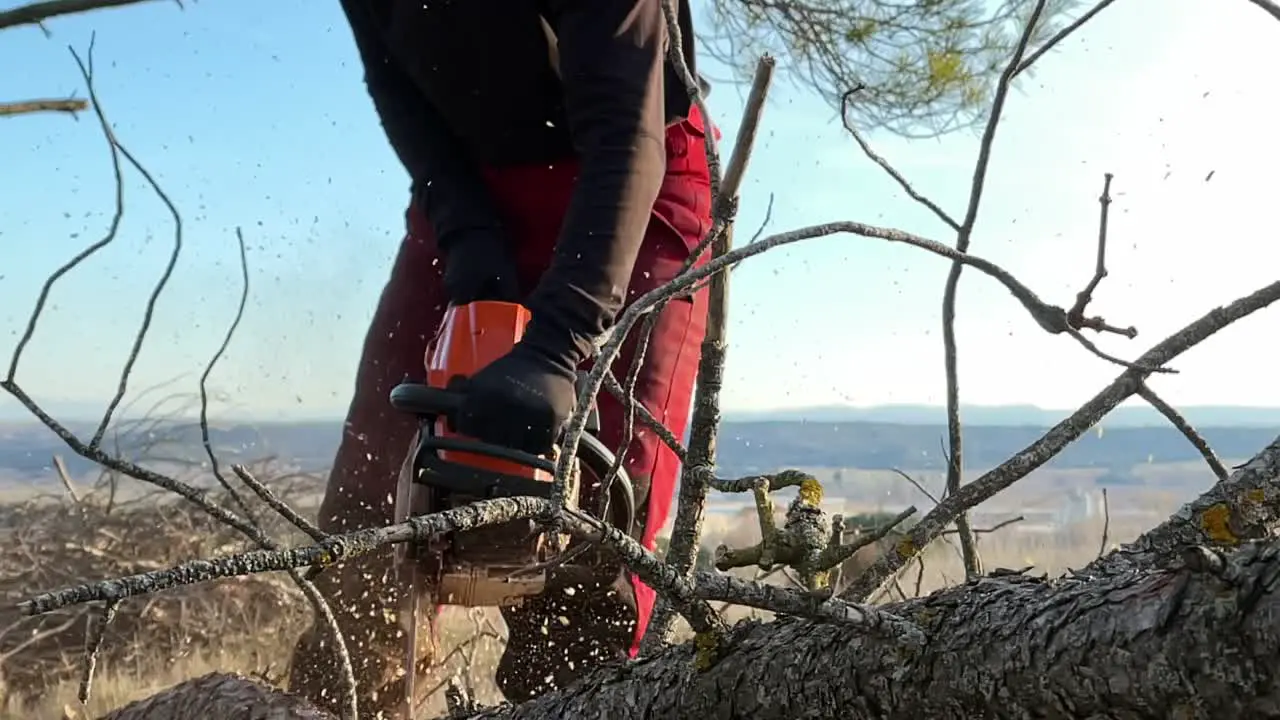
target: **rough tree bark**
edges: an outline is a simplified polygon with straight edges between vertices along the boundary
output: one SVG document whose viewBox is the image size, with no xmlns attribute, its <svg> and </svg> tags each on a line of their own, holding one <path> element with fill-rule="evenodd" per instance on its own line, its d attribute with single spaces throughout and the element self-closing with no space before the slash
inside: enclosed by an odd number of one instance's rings
<svg viewBox="0 0 1280 720">
<path fill-rule="evenodd" d="M 931 642 L 917 653 L 849 626 L 786 618 L 767 623 L 745 621 L 736 626 L 723 646 L 726 656 L 709 671 L 693 671 L 694 648 L 688 643 L 625 666 L 596 673 L 578 685 L 519 706 L 499 708 L 469 716 L 475 719 L 631 718 L 752 719 L 833 718 L 967 720 L 976 718 L 1261 719 L 1280 717 L 1280 541 L 1246 545 L 1221 564 L 1215 553 L 1181 568 L 1051 580 L 1021 576 L 991 577 L 887 608 L 924 628 Z M 244 679 L 231 683 L 224 676 L 185 683 L 148 701 L 148 706 L 125 708 L 105 720 L 157 720 L 161 718 L 322 718 L 294 699 L 272 694 Z"/>
<path fill-rule="evenodd" d="M 722 644 L 720 660 L 707 671 L 695 671 L 693 644 L 682 645 L 622 666 L 600 670 L 574 686 L 518 706 L 499 707 L 467 716 L 473 720 L 684 718 L 724 720 L 814 718 L 970 720 L 974 718 L 1164 720 L 1280 718 L 1280 541 L 1270 537 L 1280 518 L 1280 441 L 1279 437 L 1243 467 L 1134 542 L 1065 577 L 1052 579 L 998 572 L 926 597 L 886 605 L 883 609 L 920 626 L 929 641 L 917 650 L 854 626 L 784 617 L 771 622 L 746 621 L 735 626 Z M 183 702 L 204 702 L 199 716 L 211 718 L 324 718 L 299 704 L 244 687 L 253 681 L 226 676 L 209 676 L 177 686 L 148 701 L 153 709 L 122 709 L 105 720 L 147 720 L 189 717 L 163 708 L 192 708 Z M 275 714 L 243 714 L 251 697 L 263 697 L 255 707 Z"/>
<path fill-rule="evenodd" d="M 241 675 L 221 673 L 214 673 L 179 684 L 168 690 L 120 708 L 101 718 L 101 720 L 182 720 L 199 718 L 203 720 L 333 720 L 333 716 L 316 708 L 303 699 L 277 691 L 266 685 Z"/>
</svg>

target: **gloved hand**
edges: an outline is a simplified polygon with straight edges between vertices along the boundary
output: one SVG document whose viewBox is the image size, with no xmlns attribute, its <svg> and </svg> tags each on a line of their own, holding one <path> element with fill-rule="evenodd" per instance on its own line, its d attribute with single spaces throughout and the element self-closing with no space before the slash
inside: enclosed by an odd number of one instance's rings
<svg viewBox="0 0 1280 720">
<path fill-rule="evenodd" d="M 563 426 L 574 411 L 576 398 L 576 368 L 563 358 L 558 358 L 530 345 L 518 343 L 510 352 L 477 372 L 462 386 L 465 398 L 453 421 L 455 431 L 486 442 L 535 454 L 545 454 L 551 450 Z"/>
<path fill-rule="evenodd" d="M 481 300 L 518 302 L 520 298 L 517 268 L 506 240 L 502 235 L 489 231 L 468 234 L 462 237 L 451 238 L 443 254 L 444 265 L 443 284 L 449 302 L 454 305 L 462 305 Z"/>
</svg>

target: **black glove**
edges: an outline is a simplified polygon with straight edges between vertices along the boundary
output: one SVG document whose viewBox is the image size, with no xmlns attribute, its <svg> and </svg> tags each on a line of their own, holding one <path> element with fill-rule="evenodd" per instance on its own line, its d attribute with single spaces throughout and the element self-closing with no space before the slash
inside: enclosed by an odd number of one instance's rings
<svg viewBox="0 0 1280 720">
<path fill-rule="evenodd" d="M 535 454 L 545 454 L 551 450 L 568 418 L 573 414 L 576 398 L 576 368 L 565 358 L 554 357 L 529 344 L 519 343 L 510 352 L 477 372 L 461 387 L 466 396 L 454 420 L 454 430 L 482 441 Z"/>
<path fill-rule="evenodd" d="M 491 231 L 483 231 L 449 239 L 442 252 L 444 262 L 443 285 L 449 302 L 454 305 L 462 305 L 481 300 L 518 302 L 520 298 L 518 272 L 509 247 L 504 237 Z"/>
</svg>

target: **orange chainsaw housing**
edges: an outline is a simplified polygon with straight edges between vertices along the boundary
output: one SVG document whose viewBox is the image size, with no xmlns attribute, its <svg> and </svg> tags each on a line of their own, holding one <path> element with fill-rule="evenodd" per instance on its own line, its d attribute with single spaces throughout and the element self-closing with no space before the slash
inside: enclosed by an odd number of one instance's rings
<svg viewBox="0 0 1280 720">
<path fill-rule="evenodd" d="M 509 352 L 521 338 L 532 315 L 521 304 L 492 301 L 480 301 L 461 306 L 451 306 L 446 310 L 440 331 L 426 352 L 427 385 L 439 388 L 447 388 L 468 377 Z M 549 482 L 554 478 L 545 472 L 523 464 L 462 451 L 439 451 L 442 460 L 509 475 Z M 435 433 L 441 437 L 463 437 L 449 430 L 445 417 L 436 419 Z"/>
<path fill-rule="evenodd" d="M 398 524 L 412 517 L 463 506 L 488 497 L 530 495 L 549 497 L 554 479 L 554 463 L 551 459 L 497 448 L 451 430 L 448 419 L 465 397 L 467 379 L 508 352 L 521 340 L 532 314 L 519 303 L 481 301 L 447 308 L 440 329 L 424 353 L 426 379 L 421 384 L 407 380 L 391 391 L 391 405 L 419 417 L 419 430 L 410 447 L 398 480 L 394 516 Z M 546 589 L 553 554 L 563 549 L 567 536 L 548 537 L 536 521 L 529 518 L 448 534 L 417 543 L 398 544 L 395 553 L 396 574 L 402 590 L 399 621 L 404 632 L 405 701 L 398 718 L 407 720 L 416 702 L 418 659 L 431 656 L 435 641 L 430 614 L 420 611 L 421 605 L 483 607 L 516 605 Z M 613 453 L 594 435 L 599 423 L 588 415 L 587 432 L 582 437 L 564 502 L 578 508 L 582 467 L 598 481 L 609 474 L 615 462 Z M 631 528 L 635 515 L 633 485 L 625 470 L 618 469 L 598 513 L 616 527 Z M 583 577 L 616 574 L 616 569 L 583 554 L 581 568 L 566 560 L 556 571 Z"/>
</svg>

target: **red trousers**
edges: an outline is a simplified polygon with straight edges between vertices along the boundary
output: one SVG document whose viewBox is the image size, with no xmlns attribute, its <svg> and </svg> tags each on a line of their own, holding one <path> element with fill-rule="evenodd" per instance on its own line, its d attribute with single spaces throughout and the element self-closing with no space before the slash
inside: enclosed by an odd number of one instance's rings
<svg viewBox="0 0 1280 720">
<path fill-rule="evenodd" d="M 330 532 L 391 523 L 398 471 L 416 428 L 413 419 L 389 407 L 388 391 L 407 376 L 422 376 L 424 348 L 439 326 L 446 304 L 441 281 L 443 266 L 428 221 L 412 206 L 404 239 L 367 334 L 341 442 L 320 512 L 320 527 Z M 622 574 L 613 585 L 570 595 L 550 590 L 517 608 L 502 610 L 509 629 L 508 647 L 496 677 L 508 699 L 517 701 L 564 684 L 601 661 L 634 655 L 653 609 L 655 594 L 635 578 Z M 704 124 L 695 116 L 668 129 L 666 175 L 630 282 L 628 298 L 633 299 L 673 279 L 710 226 L 710 178 L 705 156 Z M 322 587 L 343 627 L 364 701 L 394 702 L 396 693 L 384 691 L 400 664 L 399 626 L 386 618 L 397 608 L 388 553 L 324 573 Z M 551 165 L 487 168 L 484 174 L 516 251 L 522 292 L 528 294 L 547 270 L 575 184 L 577 162 L 567 161 Z M 634 391 L 636 399 L 680 438 L 686 429 L 706 319 L 706 291 L 669 303 L 655 323 Z M 668 517 L 680 466 L 676 455 L 637 419 L 624 463 L 635 485 L 639 515 L 633 535 L 651 550 Z M 290 685 L 323 705 L 332 705 L 335 686 L 323 651 L 325 630 L 314 627 L 298 644 Z M 624 408 L 610 393 L 600 392 L 601 439 L 614 450 L 623 445 Z M 624 380 L 636 353 L 635 331 L 612 368 L 616 377 Z"/>
</svg>

